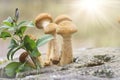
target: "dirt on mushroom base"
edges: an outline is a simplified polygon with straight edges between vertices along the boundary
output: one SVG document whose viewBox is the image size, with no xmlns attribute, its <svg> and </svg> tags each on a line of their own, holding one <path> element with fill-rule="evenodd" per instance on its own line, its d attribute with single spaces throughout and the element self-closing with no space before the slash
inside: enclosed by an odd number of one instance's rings
<svg viewBox="0 0 120 80">
<path fill-rule="evenodd" d="M 120 80 L 120 52 L 120 48 L 96 48 L 94 49 L 89 49 L 83 50 L 79 49 L 74 51 L 75 62 L 71 64 L 64 66 L 59 67 L 57 66 L 53 66 L 42 68 L 37 75 L 37 71 L 34 71 L 26 72 L 18 74 L 16 80 L 20 79 L 20 77 L 23 77 L 22 80 L 52 80 L 56 79 L 63 80 L 74 80 L 72 79 L 79 80 Z M 0 79 L 7 80 L 6 78 L 2 78 Z M 47 74 L 47 78 L 46 76 Z"/>
</svg>

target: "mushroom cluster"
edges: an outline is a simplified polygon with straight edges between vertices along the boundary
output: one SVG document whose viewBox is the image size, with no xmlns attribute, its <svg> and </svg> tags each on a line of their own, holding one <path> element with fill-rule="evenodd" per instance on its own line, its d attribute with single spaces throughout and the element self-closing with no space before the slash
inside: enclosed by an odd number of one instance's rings
<svg viewBox="0 0 120 80">
<path fill-rule="evenodd" d="M 71 39 L 73 33 L 77 32 L 77 30 L 76 26 L 72 21 L 67 15 L 61 15 L 57 17 L 56 18 L 53 22 L 53 20 L 51 15 L 47 13 L 42 13 L 38 15 L 35 19 L 35 24 L 38 29 L 43 29 L 43 30 L 45 34 L 49 34 L 53 35 L 54 38 L 50 41 L 49 40 L 48 47 L 46 54 L 46 58 L 44 64 L 44 66 L 55 65 L 62 65 L 60 66 L 65 65 L 71 63 L 73 60 L 72 46 Z M 63 42 L 61 46 L 62 46 L 62 47 L 61 51 L 58 50 L 60 50 L 58 46 L 57 37 L 55 36 L 59 35 L 63 36 L 62 37 Z"/>
</svg>

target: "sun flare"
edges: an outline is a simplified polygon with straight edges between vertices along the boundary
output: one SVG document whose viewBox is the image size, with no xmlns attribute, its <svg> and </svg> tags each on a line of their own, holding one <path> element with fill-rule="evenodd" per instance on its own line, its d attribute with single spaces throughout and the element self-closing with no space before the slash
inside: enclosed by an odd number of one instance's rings
<svg viewBox="0 0 120 80">
<path fill-rule="evenodd" d="M 102 7 L 102 3 L 101 0 L 82 0 L 80 4 L 82 9 L 83 9 L 89 12 L 94 12 L 101 8 Z"/>
<path fill-rule="evenodd" d="M 85 28 L 86 30 L 91 27 L 97 27 L 95 26 L 102 28 L 100 27 L 104 27 L 105 29 L 109 28 L 113 29 L 116 28 L 116 30 L 120 30 L 114 26 L 119 26 L 118 22 L 117 21 L 118 18 L 120 14 L 119 15 L 120 11 L 120 0 L 76 0 L 72 2 L 71 11 L 71 15 L 75 20 L 79 19 L 79 24 L 82 25 L 82 29 Z"/>
</svg>

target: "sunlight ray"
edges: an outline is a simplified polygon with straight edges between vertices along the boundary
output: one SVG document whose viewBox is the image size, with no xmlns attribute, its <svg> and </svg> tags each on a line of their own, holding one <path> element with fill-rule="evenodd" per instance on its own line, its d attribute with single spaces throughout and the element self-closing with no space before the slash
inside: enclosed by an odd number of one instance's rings
<svg viewBox="0 0 120 80">
<path fill-rule="evenodd" d="M 76 19 L 74 20 L 78 20 L 78 18 L 82 19 L 80 20 L 80 24 L 84 25 L 84 27 L 87 27 L 83 29 L 87 29 L 88 27 L 92 27 L 96 25 L 96 26 L 104 28 L 107 30 L 108 28 L 111 29 L 112 29 L 116 30 L 120 32 L 120 28 L 116 27 L 119 25 L 116 19 L 117 19 L 120 12 L 120 0 L 75 0 L 71 6 L 72 8 L 71 12 L 75 12 L 70 14 Z"/>
</svg>

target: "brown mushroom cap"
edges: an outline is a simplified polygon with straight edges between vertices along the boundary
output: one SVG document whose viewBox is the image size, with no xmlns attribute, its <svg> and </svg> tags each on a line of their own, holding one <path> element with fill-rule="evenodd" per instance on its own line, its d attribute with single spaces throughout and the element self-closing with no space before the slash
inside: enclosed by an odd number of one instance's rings
<svg viewBox="0 0 120 80">
<path fill-rule="evenodd" d="M 56 29 L 58 25 L 54 23 L 51 23 L 47 25 L 48 26 L 44 28 L 45 34 L 49 34 L 57 32 L 56 31 Z"/>
<path fill-rule="evenodd" d="M 43 28 L 43 24 L 41 24 L 45 21 L 52 22 L 53 20 L 52 21 L 52 16 L 50 14 L 46 13 L 42 13 L 38 15 L 35 19 L 35 24 L 38 29 L 42 29 Z"/>
<path fill-rule="evenodd" d="M 78 31 L 77 30 L 75 23 L 74 25 L 71 21 L 62 21 L 64 22 L 60 22 L 58 28 L 57 29 L 57 33 L 63 35 L 69 35 L 74 33 Z"/>
<path fill-rule="evenodd" d="M 58 24 L 63 21 L 67 20 L 68 21 L 72 21 L 70 17 L 66 15 L 61 15 L 57 17 L 56 18 L 54 22 L 57 24 Z"/>
<path fill-rule="evenodd" d="M 27 58 L 28 54 L 27 52 L 23 52 L 19 57 L 19 61 L 22 63 L 24 63 L 26 60 L 26 56 Z"/>
</svg>

